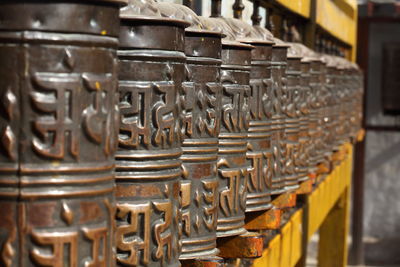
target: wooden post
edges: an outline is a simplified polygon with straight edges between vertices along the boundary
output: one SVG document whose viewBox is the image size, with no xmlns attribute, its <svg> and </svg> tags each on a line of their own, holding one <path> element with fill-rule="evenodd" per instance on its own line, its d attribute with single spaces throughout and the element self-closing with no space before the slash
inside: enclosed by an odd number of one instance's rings
<svg viewBox="0 0 400 267">
<path fill-rule="evenodd" d="M 349 197 L 350 188 L 347 187 L 333 208 L 325 219 L 320 228 L 320 237 L 318 255 L 318 267 L 343 267 L 347 266 L 347 236 L 349 227 L 348 223 L 350 202 Z"/>
<path fill-rule="evenodd" d="M 233 12 L 234 18 L 241 19 L 242 19 L 242 14 L 245 7 L 243 3 L 242 4 L 242 0 L 235 0 L 235 1 L 232 7 L 233 8 Z"/>
<path fill-rule="evenodd" d="M 259 26 L 262 19 L 262 18 L 259 14 L 260 1 L 258 0 L 254 0 L 253 3 L 253 13 L 251 17 L 252 22 L 254 26 Z"/>
</svg>

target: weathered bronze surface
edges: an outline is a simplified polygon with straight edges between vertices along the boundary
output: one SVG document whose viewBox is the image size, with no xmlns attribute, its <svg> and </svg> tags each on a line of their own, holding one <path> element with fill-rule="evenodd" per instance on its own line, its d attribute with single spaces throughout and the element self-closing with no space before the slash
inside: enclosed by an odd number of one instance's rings
<svg viewBox="0 0 400 267">
<path fill-rule="evenodd" d="M 208 18 L 207 22 L 210 28 L 224 33 L 227 37 L 222 42 L 222 54 L 221 81 L 223 88 L 222 94 L 221 127 L 219 138 L 218 163 L 217 163 L 219 178 L 219 201 L 218 214 L 217 237 L 239 235 L 245 232 L 244 225 L 244 214 L 246 207 L 247 186 L 248 174 L 250 167 L 246 158 L 247 146 L 247 134 L 249 119 L 250 74 L 251 54 L 252 46 L 233 41 L 235 37 L 230 28 L 224 20 L 220 18 Z"/>
<path fill-rule="evenodd" d="M 181 250 L 180 237 L 180 208 L 181 149 L 179 117 L 179 102 L 183 87 L 185 62 L 184 45 L 184 29 L 189 23 L 180 20 L 161 17 L 157 3 L 151 1 L 143 2 L 132 0 L 127 7 L 121 10 L 120 46 L 118 54 L 120 64 L 119 81 L 120 113 L 119 147 L 116 156 L 116 195 L 117 199 L 116 222 L 116 258 L 118 266 L 181 266 L 178 259 Z"/>
<path fill-rule="evenodd" d="M 272 193 L 274 195 L 278 195 L 286 191 L 285 186 L 285 166 L 288 159 L 288 154 L 286 153 L 285 124 L 285 112 L 287 101 L 285 91 L 286 93 L 287 81 L 286 75 L 287 61 L 287 52 L 288 46 L 281 40 L 274 38 L 274 44 L 272 52 L 271 70 L 272 98 L 273 103 L 272 106 L 272 125 L 271 129 L 273 152 L 273 162 Z"/>
<path fill-rule="evenodd" d="M 324 161 L 323 146 L 323 130 L 321 121 L 323 117 L 321 113 L 322 86 L 322 82 L 321 75 L 323 62 L 315 55 L 312 51 L 309 55 L 310 61 L 310 85 L 312 97 L 311 100 L 311 107 L 310 112 L 309 129 L 312 140 L 312 144 L 310 152 L 310 157 L 309 162 L 313 172 L 316 171 L 316 166 L 320 163 Z"/>
<path fill-rule="evenodd" d="M 299 174 L 299 181 L 303 182 L 309 179 L 309 175 L 312 171 L 309 164 L 309 155 L 312 148 L 312 141 L 309 128 L 311 101 L 312 93 L 311 95 L 310 78 L 310 63 L 309 59 L 307 55 L 307 48 L 303 45 L 296 43 L 292 43 L 293 49 L 297 50 L 297 53 L 302 56 L 300 67 L 301 72 L 300 77 L 300 93 L 298 105 L 299 117 L 299 146 L 296 164 L 296 169 Z"/>
<path fill-rule="evenodd" d="M 217 174 L 218 136 L 220 128 L 221 100 L 222 87 L 220 81 L 221 53 L 221 33 L 207 30 L 193 11 L 183 6 L 169 3 L 159 3 L 162 7 L 161 13 L 166 17 L 184 19 L 192 24 L 185 31 L 185 52 L 187 59 L 185 74 L 185 81 L 182 86 L 179 102 L 180 108 L 180 124 L 183 152 L 182 157 L 181 208 L 182 218 L 182 250 L 180 260 L 216 255 L 216 234 L 218 207 L 218 179 Z"/>
<path fill-rule="evenodd" d="M 1 164 L 0 187 L 1 204 L 0 227 L 0 266 L 113 266 L 113 250 L 114 158 L 117 136 L 117 119 L 118 112 L 116 95 L 117 67 L 116 53 L 119 24 L 118 15 L 121 1 L 6 1 L 0 3 L 0 102 L 2 107 L 0 113 L 1 146 L 0 160 Z M 70 19 L 78 15 L 80 20 Z"/>
<path fill-rule="evenodd" d="M 246 212 L 250 212 L 266 210 L 272 207 L 271 202 L 271 190 L 273 163 L 272 159 L 271 132 L 271 110 L 272 106 L 271 77 L 271 62 L 273 39 L 272 35 L 266 35 L 265 32 L 261 33 L 262 29 L 251 26 L 245 22 L 237 19 L 224 19 L 231 28 L 235 35 L 236 40 L 253 46 L 254 47 L 251 53 L 251 61 L 250 82 L 251 90 L 249 98 L 250 114 L 247 149 L 246 157 L 251 166 L 247 188 Z"/>
<path fill-rule="evenodd" d="M 299 171 L 300 163 L 299 165 L 300 149 L 300 120 L 301 90 L 302 90 L 300 82 L 301 78 L 301 61 L 302 57 L 290 43 L 287 43 L 289 46 L 287 53 L 287 70 L 286 68 L 287 85 L 284 92 L 284 97 L 286 101 L 284 112 L 285 114 L 285 124 L 284 128 L 285 132 L 285 150 L 284 152 L 286 156 L 285 167 L 284 169 L 285 173 L 284 177 L 285 181 L 285 188 L 288 190 L 293 190 L 299 188 L 299 183 L 302 177 Z"/>
</svg>

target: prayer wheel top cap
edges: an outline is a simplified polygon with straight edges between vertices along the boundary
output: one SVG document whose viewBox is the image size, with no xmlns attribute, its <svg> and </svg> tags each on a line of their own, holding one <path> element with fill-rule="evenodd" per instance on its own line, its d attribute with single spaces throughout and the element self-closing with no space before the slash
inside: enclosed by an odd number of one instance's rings
<svg viewBox="0 0 400 267">
<path fill-rule="evenodd" d="M 303 58 L 302 53 L 298 50 L 300 49 L 296 49 L 295 43 L 286 42 L 288 43 L 285 43 L 289 45 L 289 47 L 287 53 L 287 58 L 296 59 L 301 59 Z"/>
<path fill-rule="evenodd" d="M 320 55 L 322 60 L 326 65 L 327 67 L 331 67 L 332 68 L 337 66 L 337 62 L 333 56 L 326 54 L 322 54 Z"/>
<path fill-rule="evenodd" d="M 225 36 L 222 40 L 222 45 L 225 46 L 241 48 L 246 49 L 253 49 L 253 46 L 252 46 L 248 44 L 242 43 L 236 40 L 236 36 L 231 28 L 223 18 L 207 18 L 201 17 L 201 19 L 207 26 L 210 29 L 217 32 L 221 32 Z"/>
<path fill-rule="evenodd" d="M 274 37 L 273 39 L 274 43 L 273 47 L 280 48 L 289 48 L 289 45 L 283 41 L 279 39 Z"/>
<path fill-rule="evenodd" d="M 213 31 L 212 29 L 208 29 L 207 27 L 194 11 L 187 7 L 183 5 L 173 3 L 159 2 L 158 7 L 162 17 L 166 17 L 171 19 L 182 20 L 187 22 L 191 25 L 184 30 L 187 32 L 201 33 L 221 36 L 223 34 L 219 31 Z"/>
<path fill-rule="evenodd" d="M 306 62 L 305 63 L 309 62 L 313 62 L 317 61 L 318 62 L 322 62 L 322 60 L 316 52 L 302 44 L 298 43 L 292 43 L 295 50 L 296 49 L 298 52 L 302 57 L 302 62 Z"/>
<path fill-rule="evenodd" d="M 223 18 L 223 19 L 231 29 L 235 36 L 235 40 L 243 43 L 252 44 L 261 44 L 270 45 L 274 44 L 274 42 L 272 38 L 266 39 L 268 38 L 263 38 L 266 37 L 260 34 L 257 34 L 256 30 L 249 24 L 244 21 L 238 19 L 232 18 Z"/>
<path fill-rule="evenodd" d="M 335 63 L 336 68 L 343 70 L 345 69 L 349 69 L 350 67 L 350 66 L 349 62 L 345 59 L 341 57 L 336 56 L 332 56 L 333 59 Z"/>
<path fill-rule="evenodd" d="M 153 0 L 128 0 L 128 5 L 120 9 L 120 16 L 121 20 L 125 20 L 158 21 L 164 23 L 175 25 L 183 27 L 187 27 L 191 24 L 185 20 L 166 17 L 161 14 L 160 7 L 160 3 Z"/>
</svg>

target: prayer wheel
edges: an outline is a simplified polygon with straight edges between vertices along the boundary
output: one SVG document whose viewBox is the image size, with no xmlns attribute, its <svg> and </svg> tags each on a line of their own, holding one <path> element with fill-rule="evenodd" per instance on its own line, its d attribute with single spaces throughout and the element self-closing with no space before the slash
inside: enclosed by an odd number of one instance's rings
<svg viewBox="0 0 400 267">
<path fill-rule="evenodd" d="M 219 142 L 218 159 L 217 165 L 219 178 L 219 200 L 218 213 L 217 236 L 222 237 L 238 235 L 245 233 L 244 224 L 246 204 L 248 175 L 250 167 L 246 158 L 247 146 L 247 133 L 249 122 L 250 111 L 249 107 L 250 87 L 251 49 L 252 51 L 252 46 L 235 41 L 235 36 L 226 22 L 221 18 L 204 19 L 210 28 L 223 33 L 228 36 L 222 39 L 222 54 L 221 77 L 222 89 L 221 124 L 220 132 L 218 138 Z"/>
<path fill-rule="evenodd" d="M 220 81 L 221 55 L 221 33 L 208 30 L 192 10 L 182 5 L 167 3 L 160 3 L 160 10 L 163 16 L 182 19 L 192 23 L 185 31 L 185 50 L 186 58 L 185 77 L 179 99 L 182 146 L 183 153 L 181 157 L 182 164 L 181 201 L 182 227 L 182 250 L 180 260 L 191 259 L 207 256 L 215 256 L 218 251 L 216 247 L 216 233 L 218 209 L 218 178 L 217 174 L 218 138 L 221 116 L 221 97 L 222 89 Z"/>
<path fill-rule="evenodd" d="M 266 30 L 267 34 L 258 28 L 251 26 L 242 20 L 225 18 L 224 20 L 228 23 L 235 35 L 236 40 L 254 47 L 251 53 L 250 85 L 251 89 L 249 98 L 250 116 L 248 135 L 247 151 L 246 156 L 251 168 L 249 172 L 249 177 L 247 185 L 247 191 L 246 212 L 251 212 L 265 210 L 271 208 L 271 190 L 273 163 L 272 159 L 271 130 L 271 113 L 272 104 L 271 79 L 271 62 L 273 39 L 272 35 Z"/>
<path fill-rule="evenodd" d="M 116 260 L 118 266 L 180 266 L 179 257 L 181 249 L 180 216 L 181 145 L 178 101 L 182 98 L 183 84 L 185 77 L 185 50 L 184 41 L 186 21 L 162 17 L 157 3 L 150 0 L 146 1 L 132 0 L 129 5 L 121 10 L 120 46 L 118 52 L 120 67 L 119 75 L 120 121 L 118 150 L 116 154 L 116 196 L 117 200 L 116 213 Z"/>
<path fill-rule="evenodd" d="M 114 159 L 117 141 L 117 121 L 118 111 L 116 94 L 117 86 L 117 63 L 116 52 L 118 44 L 119 22 L 119 8 L 125 2 L 112 0 L 102 1 L 38 1 L 6 0 L 0 2 L 0 63 L 3 67 L 0 72 L 0 94 L 2 107 L 0 112 L 1 148 L 0 160 L 1 164 L 0 187 L 1 204 L 0 227 L 1 266 L 113 266 L 114 177 Z"/>
</svg>

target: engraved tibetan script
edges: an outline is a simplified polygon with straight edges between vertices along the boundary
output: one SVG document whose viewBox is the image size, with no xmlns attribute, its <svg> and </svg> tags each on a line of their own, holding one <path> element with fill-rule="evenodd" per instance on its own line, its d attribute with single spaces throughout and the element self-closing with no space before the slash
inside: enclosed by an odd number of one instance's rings
<svg viewBox="0 0 400 267">
<path fill-rule="evenodd" d="M 246 193 L 248 172 L 247 167 L 242 168 L 238 169 L 239 168 L 230 169 L 228 164 L 225 159 L 221 159 L 218 163 L 219 172 L 222 177 L 228 180 L 227 183 L 227 187 L 220 192 L 220 205 L 225 215 L 227 216 L 238 213 L 240 209 L 245 209 Z M 220 168 L 224 166 L 226 168 Z"/>
<path fill-rule="evenodd" d="M 218 203 L 217 202 L 218 198 L 217 193 L 218 185 L 218 181 L 214 180 L 204 180 L 206 181 L 202 181 L 205 192 L 203 193 L 204 197 L 204 200 L 206 205 L 204 205 L 204 222 L 206 227 L 209 231 L 213 231 L 216 227 L 217 223 L 217 207 Z"/>
<path fill-rule="evenodd" d="M 119 145 L 136 148 L 142 145 L 147 147 L 152 143 L 157 146 L 166 146 L 175 142 L 176 134 L 177 122 L 175 117 L 176 107 L 175 85 L 171 82 L 150 83 L 132 82 L 120 82 L 119 88 L 120 96 L 120 108 L 121 118 L 119 138 Z"/>
<path fill-rule="evenodd" d="M 128 222 L 128 224 L 124 224 L 118 225 L 116 234 L 117 254 L 117 261 L 122 264 L 125 264 L 129 266 L 134 266 L 139 265 L 140 262 L 147 266 L 150 260 L 150 245 L 151 223 L 150 219 L 151 213 L 151 205 L 149 202 L 144 204 L 117 204 L 117 219 Z M 135 234 L 135 238 L 131 238 L 129 237 Z M 143 221 L 143 225 L 139 224 Z M 142 254 L 138 252 L 142 250 Z M 140 231 L 142 234 L 138 235 Z"/>
<path fill-rule="evenodd" d="M 246 156 L 251 162 L 252 167 L 249 171 L 249 175 L 248 188 L 249 192 L 257 192 L 261 191 L 265 188 L 271 188 L 272 170 L 272 153 L 268 152 L 256 151 L 248 151 Z"/>
<path fill-rule="evenodd" d="M 225 100 L 223 103 L 222 117 L 224 124 L 228 131 L 233 132 L 240 132 L 247 129 L 248 125 L 248 108 L 249 110 L 248 101 L 248 97 L 250 89 L 249 86 L 243 86 L 233 84 L 229 85 L 223 85 L 224 90 Z M 225 103 L 227 98 L 229 103 Z"/>
<path fill-rule="evenodd" d="M 112 75 L 83 74 L 81 75 L 53 73 L 36 73 L 33 77 L 33 83 L 38 90 L 31 93 L 33 107 L 37 110 L 39 114 L 35 120 L 33 126 L 35 131 L 40 136 L 32 138 L 32 144 L 36 152 L 42 156 L 55 159 L 64 159 L 67 140 L 68 137 L 70 143 L 69 150 L 70 154 L 75 158 L 79 158 L 80 130 L 84 128 L 90 140 L 98 144 L 104 143 L 105 147 L 104 151 L 107 156 L 110 152 L 109 134 L 104 133 L 108 128 L 112 121 L 110 107 L 106 102 L 113 102 L 106 99 L 109 91 L 112 87 Z M 82 89 L 95 93 L 94 101 L 92 105 L 83 110 L 81 106 L 85 104 L 82 99 Z M 80 118 L 84 116 L 84 127 L 80 126 Z"/>
</svg>

